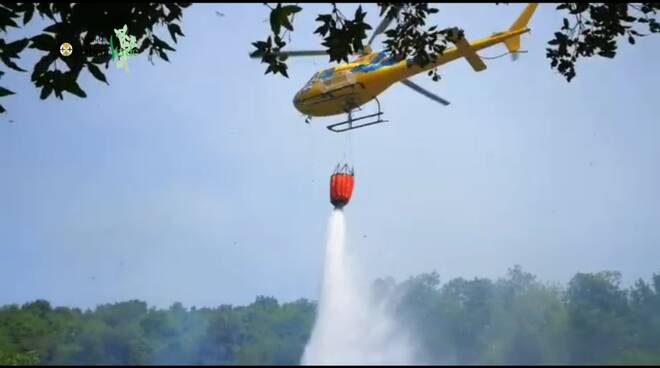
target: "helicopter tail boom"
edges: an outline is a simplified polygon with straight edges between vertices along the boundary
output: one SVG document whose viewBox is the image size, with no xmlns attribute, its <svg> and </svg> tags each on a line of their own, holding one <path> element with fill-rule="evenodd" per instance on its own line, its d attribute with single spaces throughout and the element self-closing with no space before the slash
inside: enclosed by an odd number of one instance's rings
<svg viewBox="0 0 660 368">
<path fill-rule="evenodd" d="M 514 32 L 526 29 L 529 22 L 532 16 L 538 5 L 538 3 L 529 3 L 519 16 L 514 22 L 509 29 L 508 32 Z M 509 52 L 517 52 L 520 48 L 520 35 L 509 38 L 504 41 L 505 44 Z"/>
</svg>

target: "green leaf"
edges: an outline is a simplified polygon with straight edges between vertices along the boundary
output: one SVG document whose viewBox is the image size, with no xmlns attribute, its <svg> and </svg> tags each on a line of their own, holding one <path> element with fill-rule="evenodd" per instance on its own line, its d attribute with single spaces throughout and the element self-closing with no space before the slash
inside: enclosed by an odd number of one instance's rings
<svg viewBox="0 0 660 368">
<path fill-rule="evenodd" d="M 361 4 L 356 10 L 355 14 L 354 19 L 356 23 L 362 23 L 367 13 L 363 11 L 362 12 Z"/>
<path fill-rule="evenodd" d="M 55 33 L 59 33 L 59 32 L 63 26 L 63 24 L 61 23 L 55 23 L 43 29 L 44 32 Z"/>
<path fill-rule="evenodd" d="M 83 91 L 75 80 L 71 79 L 67 84 L 65 87 L 65 90 L 77 96 L 82 98 L 86 98 L 87 96 L 85 92 Z"/>
<path fill-rule="evenodd" d="M 5 56 L 0 56 L 0 59 L 9 67 L 13 69 L 18 71 L 25 72 L 25 70 L 21 68 L 15 63 L 7 57 Z"/>
<path fill-rule="evenodd" d="M 171 36 L 175 43 L 177 42 L 176 37 L 177 34 L 184 36 L 178 24 L 169 24 L 168 26 L 168 30 Z"/>
<path fill-rule="evenodd" d="M 6 112 L 5 108 L 1 105 L 0 106 L 0 113 L 2 113 Z"/>
<path fill-rule="evenodd" d="M 15 94 L 15 92 L 9 90 L 3 87 L 0 87 L 0 97 L 4 97 L 10 95 Z"/>
<path fill-rule="evenodd" d="M 29 42 L 29 38 L 23 38 L 25 39 L 18 40 L 8 44 L 5 46 L 4 53 L 17 56 L 17 54 L 21 52 L 27 46 Z"/>
<path fill-rule="evenodd" d="M 48 54 L 46 55 L 45 55 L 35 64 L 31 78 L 32 81 L 35 81 L 37 77 L 41 75 L 47 71 L 51 63 L 52 64 L 56 58 L 53 54 Z"/>
<path fill-rule="evenodd" d="M 607 50 L 603 50 L 597 53 L 600 54 L 598 55 L 609 58 L 614 58 L 616 53 L 613 51 Z"/>
<path fill-rule="evenodd" d="M 283 48 L 286 44 L 286 42 L 281 39 L 277 34 L 275 38 L 275 43 L 279 49 Z"/>
<path fill-rule="evenodd" d="M 281 8 L 281 12 L 280 15 L 282 19 L 283 23 L 287 23 L 290 27 L 291 25 L 289 22 L 289 17 L 301 11 L 303 9 L 299 7 L 294 5 L 288 5 L 290 6 L 285 6 Z"/>
<path fill-rule="evenodd" d="M 289 78 L 287 71 L 287 65 L 282 63 L 281 63 L 279 68 L 278 68 L 281 74 L 285 76 L 287 78 Z"/>
<path fill-rule="evenodd" d="M 89 64 L 86 64 L 88 69 L 93 76 L 97 79 L 107 84 L 109 84 L 105 76 L 99 68 L 95 65 L 91 63 L 87 63 Z"/>
<path fill-rule="evenodd" d="M 282 26 L 289 30 L 289 31 L 293 31 L 293 27 L 288 17 L 303 10 L 300 6 L 291 5 L 282 7 L 281 4 L 278 3 L 277 7 L 271 11 L 270 19 L 271 29 L 275 35 L 279 34 Z"/>
<path fill-rule="evenodd" d="M 49 52 L 54 50 L 56 47 L 55 38 L 50 35 L 46 34 L 41 34 L 31 38 L 30 41 L 32 42 L 29 47 Z"/>
<path fill-rule="evenodd" d="M 635 44 L 635 40 L 633 36 L 629 36 L 628 39 L 629 43 L 634 45 Z"/>
<path fill-rule="evenodd" d="M 287 17 L 282 20 L 282 24 L 287 30 L 292 31 L 294 30 L 293 27 Z"/>
<path fill-rule="evenodd" d="M 281 5 L 282 4 L 278 3 L 277 7 L 271 11 L 270 18 L 270 23 L 272 32 L 276 35 L 280 33 L 281 27 Z"/>
<path fill-rule="evenodd" d="M 5 30 L 6 32 L 6 26 L 17 27 L 19 26 L 10 18 L 6 18 L 2 20 L 6 23 L 4 23 L 0 26 L 4 32 Z"/>
<path fill-rule="evenodd" d="M 140 52 L 140 53 L 147 49 L 151 44 L 151 39 L 147 38 L 141 43 L 143 44 L 139 47 L 138 52 Z"/>
<path fill-rule="evenodd" d="M 61 100 L 63 100 L 63 97 L 62 90 L 64 90 L 60 87 L 62 86 L 54 85 L 52 87 L 56 97 L 60 99 Z"/>
<path fill-rule="evenodd" d="M 172 51 L 175 51 L 175 49 L 170 46 L 164 41 L 160 39 L 156 36 L 155 35 L 153 36 L 154 42 L 153 40 L 154 47 L 158 48 L 159 49 L 164 49 Z"/>
<path fill-rule="evenodd" d="M 53 89 L 52 85 L 48 84 L 43 87 L 41 92 L 40 95 L 40 99 L 44 100 L 50 95 L 53 90 Z"/>
<path fill-rule="evenodd" d="M 286 6 L 282 7 L 282 9 L 283 13 L 287 15 L 287 16 L 292 15 L 301 11 L 302 9 L 301 7 L 294 5 L 288 5 L 290 6 Z"/>
<path fill-rule="evenodd" d="M 52 4 L 43 2 L 44 3 L 39 3 L 37 6 L 37 10 L 38 10 L 40 14 L 44 14 L 54 21 L 55 21 L 55 19 L 51 10 L 51 5 Z"/>
<path fill-rule="evenodd" d="M 332 15 L 328 14 L 322 14 L 317 16 L 316 21 L 322 22 L 329 23 L 332 21 Z"/>
<path fill-rule="evenodd" d="M 329 27 L 326 23 L 326 25 L 319 26 L 315 31 L 314 33 L 316 34 L 320 34 L 321 36 L 325 36 L 329 31 Z"/>
<path fill-rule="evenodd" d="M 165 17 L 165 21 L 170 22 L 174 20 L 175 19 L 180 19 L 182 14 L 180 7 L 175 4 L 167 4 L 166 2 L 165 7 L 169 10 L 169 14 Z"/>
<path fill-rule="evenodd" d="M 583 12 L 589 8 L 589 3 L 574 3 L 576 7 L 575 9 L 570 11 L 571 14 L 578 14 Z"/>
<path fill-rule="evenodd" d="M 161 50 L 158 50 L 159 56 L 164 60 L 168 62 L 169 62 L 169 58 L 168 58 L 166 53 Z"/>
<path fill-rule="evenodd" d="M 109 61 L 111 59 L 111 55 L 109 54 L 99 54 L 101 55 L 94 56 L 91 60 L 92 63 L 99 64 Z"/>
<path fill-rule="evenodd" d="M 30 3 L 29 3 L 27 8 L 24 14 L 23 22 L 25 26 L 30 20 L 31 20 L 34 13 L 34 5 Z"/>
</svg>

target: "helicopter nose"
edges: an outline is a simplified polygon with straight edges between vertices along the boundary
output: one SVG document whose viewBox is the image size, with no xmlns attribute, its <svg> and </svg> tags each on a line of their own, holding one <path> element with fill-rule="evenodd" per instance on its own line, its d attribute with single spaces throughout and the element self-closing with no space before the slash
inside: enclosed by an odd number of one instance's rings
<svg viewBox="0 0 660 368">
<path fill-rule="evenodd" d="M 301 100 L 302 90 L 298 91 L 294 97 L 293 102 L 294 105 L 296 109 L 302 112 L 301 109 Z"/>
</svg>

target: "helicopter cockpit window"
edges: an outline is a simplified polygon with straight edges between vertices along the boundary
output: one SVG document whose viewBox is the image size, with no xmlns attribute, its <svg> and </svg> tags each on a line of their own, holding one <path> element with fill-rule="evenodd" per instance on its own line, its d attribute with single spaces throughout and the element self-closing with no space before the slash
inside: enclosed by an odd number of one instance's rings
<svg viewBox="0 0 660 368">
<path fill-rule="evenodd" d="M 386 51 L 381 51 L 377 56 L 372 59 L 371 64 L 380 64 L 384 66 L 394 64 L 395 61 L 393 57 Z"/>
<path fill-rule="evenodd" d="M 316 72 L 305 85 L 303 88 L 303 89 L 307 89 L 311 88 L 312 85 L 316 80 L 319 74 L 320 73 Z"/>
<path fill-rule="evenodd" d="M 386 52 L 382 52 L 380 53 L 374 57 L 371 61 L 372 64 L 376 64 L 381 62 L 385 57 L 386 56 Z"/>
<path fill-rule="evenodd" d="M 328 79 L 329 78 L 333 75 L 334 69 L 332 68 L 324 70 L 319 76 L 319 79 L 324 80 Z"/>
</svg>

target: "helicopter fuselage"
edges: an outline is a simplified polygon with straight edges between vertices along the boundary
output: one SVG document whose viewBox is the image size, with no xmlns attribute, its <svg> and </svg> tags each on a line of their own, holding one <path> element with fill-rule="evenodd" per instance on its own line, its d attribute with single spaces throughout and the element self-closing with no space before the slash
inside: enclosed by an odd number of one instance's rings
<svg viewBox="0 0 660 368">
<path fill-rule="evenodd" d="M 315 74 L 309 82 L 296 94 L 293 102 L 297 110 L 308 116 L 329 116 L 348 112 L 363 105 L 381 93 L 401 78 L 402 65 L 405 69 L 406 61 L 392 62 L 383 52 L 367 55 L 353 62 L 326 69 Z"/>
<path fill-rule="evenodd" d="M 394 61 L 385 51 L 369 54 L 361 57 L 348 64 L 342 64 L 317 72 L 295 96 L 293 102 L 297 110 L 308 116 L 330 116 L 349 112 L 363 105 L 376 97 L 395 83 L 465 56 L 471 64 L 471 53 L 505 41 L 528 31 L 528 28 L 514 31 L 495 33 L 489 37 L 467 43 L 467 48 L 456 47 L 448 48 L 434 62 L 422 67 L 409 60 Z"/>
</svg>

